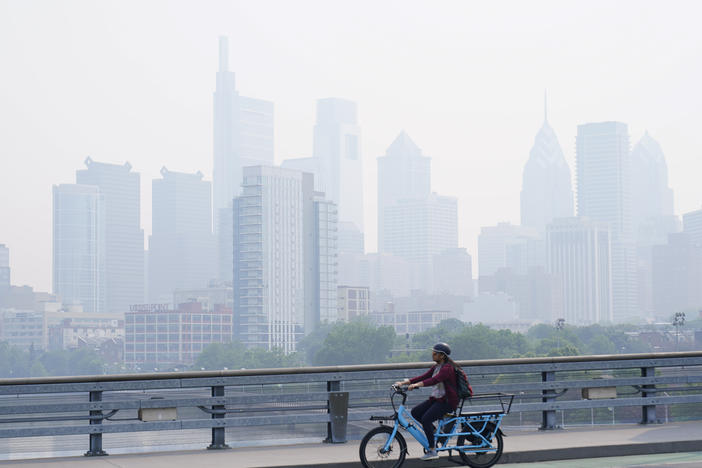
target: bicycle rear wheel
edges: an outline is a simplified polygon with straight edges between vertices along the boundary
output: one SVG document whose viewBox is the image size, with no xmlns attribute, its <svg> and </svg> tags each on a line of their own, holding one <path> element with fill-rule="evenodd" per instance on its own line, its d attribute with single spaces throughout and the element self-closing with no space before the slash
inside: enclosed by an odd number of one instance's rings
<svg viewBox="0 0 702 468">
<path fill-rule="evenodd" d="M 366 468 L 399 468 L 405 460 L 407 448 L 405 439 L 398 431 L 387 450 L 384 450 L 385 445 L 393 430 L 390 426 L 380 426 L 373 429 L 366 434 L 362 440 L 359 450 L 360 458 L 362 465 Z"/>
<path fill-rule="evenodd" d="M 488 468 L 494 465 L 499 459 L 503 451 L 503 437 L 499 431 L 494 434 L 494 440 L 493 445 L 496 446 L 496 450 L 488 452 L 473 452 L 458 450 L 460 456 L 462 461 L 473 468 Z M 466 436 L 458 436 L 457 443 L 458 446 L 471 445 L 471 443 Z"/>
</svg>

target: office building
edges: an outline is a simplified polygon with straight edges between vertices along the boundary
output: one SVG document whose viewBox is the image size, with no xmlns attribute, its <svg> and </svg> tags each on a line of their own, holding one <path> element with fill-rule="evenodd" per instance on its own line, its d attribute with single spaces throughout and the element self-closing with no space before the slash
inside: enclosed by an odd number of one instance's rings
<svg viewBox="0 0 702 468">
<path fill-rule="evenodd" d="M 387 237 L 384 230 L 384 223 L 386 216 L 386 210 L 402 200 L 417 199 L 426 199 L 431 193 L 431 158 L 423 156 L 421 150 L 403 130 L 388 148 L 385 155 L 377 159 L 378 171 L 378 252 L 391 252 Z"/>
<path fill-rule="evenodd" d="M 571 185 L 571 173 L 556 135 L 548 122 L 545 109 L 543 124 L 536 137 L 523 173 L 523 182 L 521 194 L 521 225 L 532 227 L 543 235 L 546 227 L 553 219 L 573 216 L 573 193 Z"/>
<path fill-rule="evenodd" d="M 332 201 L 324 199 L 323 194 L 316 193 L 312 202 L 314 219 L 311 225 L 313 232 L 311 245 L 305 245 L 305 249 L 312 252 L 312 256 L 306 256 L 305 271 L 310 264 L 314 277 L 305 280 L 306 285 L 311 285 L 313 301 L 307 309 L 305 324 L 305 333 L 308 334 L 317 329 L 320 323 L 331 323 L 337 320 L 338 314 L 337 296 L 338 282 L 338 213 L 336 205 Z M 306 240 L 311 237 L 305 234 Z"/>
<path fill-rule="evenodd" d="M 656 318 L 667 321 L 677 312 L 698 311 L 702 306 L 702 245 L 694 243 L 691 234 L 683 233 L 670 234 L 668 244 L 652 246 L 652 267 L 653 305 Z"/>
<path fill-rule="evenodd" d="M 433 265 L 434 293 L 441 294 L 472 297 L 473 293 L 472 266 L 472 259 L 465 248 L 450 248 L 433 256 Z"/>
<path fill-rule="evenodd" d="M 77 349 L 91 341 L 118 340 L 123 344 L 124 334 L 125 336 L 124 320 L 115 317 L 107 316 L 83 316 L 83 313 L 80 317 L 73 316 L 61 319 L 59 322 L 48 326 L 48 346 L 50 350 L 54 350 Z"/>
<path fill-rule="evenodd" d="M 479 277 L 494 275 L 499 269 L 510 266 L 525 270 L 532 266 L 537 266 L 543 262 L 538 243 L 539 236 L 536 228 L 513 225 L 509 223 L 502 222 L 494 226 L 488 226 L 482 227 L 478 239 L 478 251 Z"/>
<path fill-rule="evenodd" d="M 9 263 L 9 248 L 4 244 L 0 244 L 0 307 L 4 306 L 6 298 L 9 296 L 11 287 L 11 271 Z"/>
<path fill-rule="evenodd" d="M 355 224 L 348 222 L 341 222 L 338 227 L 338 249 L 339 253 L 358 254 L 362 255 L 365 251 L 364 238 L 364 234 L 357 228 Z"/>
<path fill-rule="evenodd" d="M 274 106 L 272 102 L 242 96 L 237 92 L 234 72 L 229 71 L 228 38 L 219 37 L 219 69 L 216 75 L 216 88 L 213 98 L 214 118 L 213 145 L 213 200 L 214 228 L 219 237 L 218 245 L 222 249 L 218 256 L 221 262 L 219 266 L 220 280 L 231 281 L 232 269 L 232 248 L 232 200 L 241 193 L 243 167 L 255 165 L 272 165 L 274 156 Z"/>
<path fill-rule="evenodd" d="M 91 313 L 106 313 L 106 255 L 105 206 L 102 194 L 97 186 L 70 184 L 62 184 L 53 186 L 53 292 L 59 296 L 65 305 L 81 305 L 84 311 Z"/>
<path fill-rule="evenodd" d="M 394 328 L 396 334 L 401 335 L 414 335 L 425 331 L 438 325 L 440 322 L 449 318 L 449 312 L 444 310 L 419 310 L 408 312 L 400 312 L 396 311 L 393 303 L 387 303 L 385 308 L 381 311 L 372 311 L 369 316 L 371 320 L 379 326 L 390 326 Z"/>
<path fill-rule="evenodd" d="M 189 289 L 204 288 L 216 275 L 216 248 L 212 230 L 211 183 L 203 180 L 202 172 L 191 174 L 169 171 L 165 167 L 161 169 L 161 179 L 154 179 L 152 183 L 152 233 L 149 244 L 149 298 L 152 303 L 169 302 L 176 289 Z"/>
<path fill-rule="evenodd" d="M 400 200 L 393 205 L 385 208 L 383 222 L 383 231 L 386 242 L 387 253 L 406 259 L 411 264 L 412 284 L 412 289 L 421 289 L 425 291 L 431 291 L 433 287 L 433 258 L 447 249 L 458 248 L 457 198 L 442 196 L 433 193 L 423 199 Z"/>
<path fill-rule="evenodd" d="M 348 322 L 358 317 L 368 316 L 370 312 L 370 290 L 366 287 L 356 287 L 339 285 L 337 289 L 338 294 L 337 298 L 338 312 L 336 319 L 341 321 Z"/>
<path fill-rule="evenodd" d="M 222 284 L 212 283 L 205 288 L 191 289 L 178 289 L 173 292 L 173 304 L 180 304 L 190 302 L 197 302 L 201 304 L 203 310 L 212 311 L 219 306 L 233 310 L 233 290 L 231 286 Z"/>
<path fill-rule="evenodd" d="M 140 173 L 133 172 L 130 164 L 119 165 L 95 162 L 89 156 L 85 161 L 86 169 L 76 171 L 76 182 L 81 185 L 90 185 L 98 187 L 104 205 L 105 291 L 107 312 L 124 312 L 130 305 L 144 302 L 144 235 L 140 225 Z"/>
<path fill-rule="evenodd" d="M 613 310 L 610 227 L 606 224 L 593 221 L 586 218 L 562 218 L 556 220 L 547 227 L 547 259 L 549 272 L 558 278 L 562 287 L 563 301 L 563 317 L 570 325 L 586 325 L 612 322 L 614 318 Z"/>
<path fill-rule="evenodd" d="M 234 326 L 235 337 L 249 347 L 278 348 L 287 353 L 295 351 L 297 342 L 305 332 L 313 331 L 321 321 L 329 321 L 336 316 L 336 251 L 337 212 L 335 204 L 314 190 L 314 178 L 312 174 L 277 167 L 253 166 L 244 169 L 243 194 L 234 201 L 234 307 L 236 311 Z"/>
<path fill-rule="evenodd" d="M 632 183 L 632 221 L 634 233 L 639 246 L 651 237 L 647 233 L 651 228 L 651 224 L 661 224 L 660 218 L 669 220 L 673 215 L 673 192 L 668 186 L 668 171 L 664 154 L 659 143 L 646 132 L 633 148 L 631 155 Z"/>
<path fill-rule="evenodd" d="M 232 341 L 232 309 L 217 306 L 213 311 L 205 311 L 198 302 L 180 304 L 175 310 L 163 304 L 133 305 L 125 315 L 125 329 L 124 362 L 129 368 L 136 369 L 154 366 L 159 369 L 183 365 L 192 365 L 204 348 L 213 343 L 227 343 Z"/>
<path fill-rule="evenodd" d="M 360 130 L 357 119 L 357 105 L 353 102 L 336 98 L 326 98 L 317 101 L 317 118 L 314 130 L 314 156 L 318 170 L 315 174 L 316 179 L 315 186 L 316 190 L 325 193 L 326 198 L 337 205 L 339 222 L 353 223 L 360 232 L 364 232 L 363 209 L 363 177 L 360 141 Z"/>
<path fill-rule="evenodd" d="M 690 236 L 690 241 L 693 245 L 702 246 L 702 209 L 683 214 L 683 231 Z"/>
<path fill-rule="evenodd" d="M 577 214 L 609 226 L 611 238 L 613 316 L 615 321 L 634 320 L 641 318 L 642 312 L 638 310 L 637 300 L 636 256 L 632 225 L 632 194 L 631 157 L 629 147 L 628 125 L 618 122 L 586 123 L 579 126 L 576 141 L 577 181 Z"/>
</svg>

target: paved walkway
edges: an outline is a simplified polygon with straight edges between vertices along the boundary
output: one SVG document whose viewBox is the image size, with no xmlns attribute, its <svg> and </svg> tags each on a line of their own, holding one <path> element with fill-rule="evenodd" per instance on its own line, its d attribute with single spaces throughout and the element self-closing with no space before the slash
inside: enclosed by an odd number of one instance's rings
<svg viewBox="0 0 702 468">
<path fill-rule="evenodd" d="M 504 453 L 500 463 L 517 463 L 598 457 L 702 451 L 702 422 L 642 426 L 638 425 L 601 426 L 550 431 L 524 430 L 507 430 Z M 95 467 L 100 468 L 161 468 L 268 467 L 356 467 L 360 465 L 358 455 L 359 441 L 342 444 L 307 444 L 272 447 L 242 448 L 220 451 L 207 450 L 113 455 L 106 457 L 77 457 L 6 461 L 0 462 L 0 467 L 43 468 Z M 456 465 L 444 459 L 429 463 L 417 461 L 422 452 L 421 447 L 413 441 L 409 445 L 409 457 L 404 467 L 411 468 L 420 466 L 434 468 Z M 601 463 L 605 458 L 600 458 L 599 466 L 637 466 L 633 465 L 606 465 Z M 579 466 L 572 463 L 558 466 Z M 546 463 L 538 466 L 551 466 Z"/>
</svg>

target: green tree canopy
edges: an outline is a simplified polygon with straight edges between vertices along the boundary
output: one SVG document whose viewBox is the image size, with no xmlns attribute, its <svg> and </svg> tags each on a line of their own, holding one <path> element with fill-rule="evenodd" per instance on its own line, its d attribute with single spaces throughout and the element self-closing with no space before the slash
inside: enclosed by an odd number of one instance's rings
<svg viewBox="0 0 702 468">
<path fill-rule="evenodd" d="M 313 359 L 313 365 L 343 365 L 377 363 L 386 362 L 395 339 L 395 332 L 392 327 L 384 326 L 379 327 L 365 319 L 361 318 L 347 323 L 340 322 L 333 325 Z"/>
</svg>

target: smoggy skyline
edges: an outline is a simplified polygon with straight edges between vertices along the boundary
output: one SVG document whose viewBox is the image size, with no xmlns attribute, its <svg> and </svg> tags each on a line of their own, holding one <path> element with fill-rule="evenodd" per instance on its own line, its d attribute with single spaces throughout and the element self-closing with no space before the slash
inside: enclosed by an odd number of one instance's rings
<svg viewBox="0 0 702 468">
<path fill-rule="evenodd" d="M 548 90 L 548 116 L 575 179 L 575 136 L 580 123 L 616 120 L 628 124 L 632 148 L 647 131 L 662 147 L 668 166 L 670 187 L 675 191 L 675 214 L 698 209 L 702 204 L 699 179 L 702 144 L 699 138 L 702 70 L 699 54 L 702 36 L 695 22 L 702 8 L 693 2 L 451 2 L 434 5 L 417 2 L 178 2 L 0 1 L 0 159 L 0 241 L 9 247 L 13 284 L 27 284 L 41 290 L 51 290 L 51 191 L 54 184 L 73 183 L 86 155 L 99 162 L 130 163 L 141 176 L 141 223 L 147 235 L 151 233 L 151 182 L 165 165 L 170 171 L 201 172 L 212 181 L 212 102 L 218 58 L 218 36 L 229 36 L 230 63 L 239 93 L 275 103 L 275 161 L 312 155 L 316 100 L 334 96 L 357 102 L 363 159 L 366 251 L 376 251 L 377 159 L 403 129 L 432 161 L 432 189 L 441 195 L 458 197 L 459 245 L 467 247 L 477 265 L 477 236 L 481 227 L 507 220 L 518 225 L 522 171 L 544 118 L 543 91 Z"/>
</svg>

